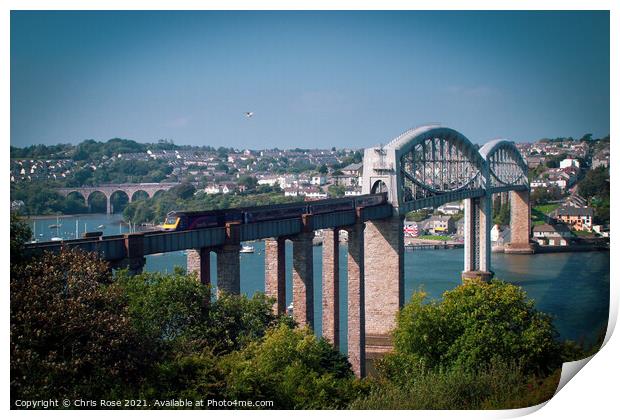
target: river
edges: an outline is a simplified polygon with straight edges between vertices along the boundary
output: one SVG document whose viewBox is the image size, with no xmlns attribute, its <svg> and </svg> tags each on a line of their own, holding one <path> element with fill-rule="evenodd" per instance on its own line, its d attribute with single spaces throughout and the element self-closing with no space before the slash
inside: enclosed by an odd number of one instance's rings
<svg viewBox="0 0 620 420">
<path fill-rule="evenodd" d="M 497 278 L 522 287 L 534 301 L 538 309 L 551 315 L 561 338 L 590 344 L 595 341 L 600 331 L 606 326 L 609 308 L 610 252 L 584 252 L 529 255 L 492 254 L 492 265 Z M 460 273 L 463 267 L 463 249 L 448 249 L 405 252 L 405 300 L 408 301 L 412 293 L 422 287 L 431 298 L 439 298 L 443 292 L 460 285 Z M 241 292 L 250 296 L 258 291 L 264 291 L 264 243 L 259 241 L 252 244 L 255 250 L 254 254 L 241 254 Z M 65 216 L 59 219 L 61 226 L 57 229 L 48 227 L 57 223 L 57 217 L 51 216 L 28 221 L 32 229 L 36 223 L 37 240 L 48 240 L 57 235 L 67 239 L 74 238 L 76 233 L 76 216 Z M 102 230 L 108 235 L 129 232 L 128 226 L 121 222 L 121 215 L 108 215 L 93 214 L 78 216 L 78 236 L 86 230 Z M 169 272 L 176 266 L 186 268 L 186 256 L 183 251 L 161 255 L 147 256 L 145 270 Z M 321 247 L 314 247 L 315 330 L 320 335 L 321 324 Z M 346 349 L 346 245 L 340 245 L 341 295 L 341 349 Z M 292 302 L 292 246 L 289 242 L 286 253 L 287 303 Z M 212 279 L 216 279 L 215 270 L 215 254 L 211 253 Z"/>
</svg>

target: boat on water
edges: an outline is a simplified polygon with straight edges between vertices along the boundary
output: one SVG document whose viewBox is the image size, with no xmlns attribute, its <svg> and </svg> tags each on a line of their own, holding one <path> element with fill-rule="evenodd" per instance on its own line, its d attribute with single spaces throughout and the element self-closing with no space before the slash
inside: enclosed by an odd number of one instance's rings
<svg viewBox="0 0 620 420">
<path fill-rule="evenodd" d="M 61 241 L 64 239 L 61 237 L 53 237 L 52 236 L 51 241 Z"/>
<path fill-rule="evenodd" d="M 253 246 L 243 245 L 240 251 L 240 253 L 254 253 L 254 248 Z"/>
<path fill-rule="evenodd" d="M 57 229 L 61 227 L 62 227 L 62 223 L 61 225 L 58 215 L 57 218 L 56 224 L 49 225 L 48 228 L 53 229 Z"/>
<path fill-rule="evenodd" d="M 287 308 L 287 315 L 292 315 L 293 313 L 293 303 L 291 302 L 289 306 Z"/>
<path fill-rule="evenodd" d="M 105 226 L 102 224 L 97 227 L 99 229 L 105 229 Z"/>
</svg>

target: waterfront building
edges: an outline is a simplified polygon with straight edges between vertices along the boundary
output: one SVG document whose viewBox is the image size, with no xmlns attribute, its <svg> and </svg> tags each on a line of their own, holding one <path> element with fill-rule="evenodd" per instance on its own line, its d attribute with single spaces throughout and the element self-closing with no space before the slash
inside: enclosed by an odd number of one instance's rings
<svg viewBox="0 0 620 420">
<path fill-rule="evenodd" d="M 572 234 L 570 230 L 566 225 L 562 224 L 548 225 L 550 224 L 542 224 L 540 225 L 534 226 L 533 231 L 534 240 L 541 246 L 567 246 L 569 245 Z"/>
</svg>

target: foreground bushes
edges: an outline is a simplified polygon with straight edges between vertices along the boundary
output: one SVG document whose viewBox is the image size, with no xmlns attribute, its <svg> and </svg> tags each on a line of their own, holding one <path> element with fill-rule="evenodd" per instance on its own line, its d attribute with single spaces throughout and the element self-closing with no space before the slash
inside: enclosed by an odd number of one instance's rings
<svg viewBox="0 0 620 420">
<path fill-rule="evenodd" d="M 551 397 L 557 384 L 560 362 L 580 358 L 580 348 L 558 342 L 550 318 L 536 311 L 521 289 L 498 281 L 490 283 L 472 282 L 445 293 L 442 301 L 425 302 L 424 293 L 417 293 L 398 315 L 394 352 L 378 362 L 376 377 L 356 380 L 345 356 L 307 329 L 296 328 L 291 318 L 272 315 L 272 302 L 260 293 L 251 298 L 226 295 L 212 301 L 210 290 L 182 271 L 167 275 L 151 272 L 132 277 L 122 271 L 113 277 L 106 264 L 90 254 L 70 250 L 29 260 L 19 250 L 20 237 L 28 237 L 21 229 L 12 229 L 11 248 L 17 250 L 11 263 L 11 400 L 61 398 L 106 399 L 129 398 L 148 400 L 186 399 L 273 400 L 273 408 L 444 409 L 514 408 L 537 404 Z"/>
<path fill-rule="evenodd" d="M 519 287 L 496 280 L 489 283 L 473 281 L 443 293 L 443 300 L 426 302 L 426 295 L 422 292 L 415 293 L 410 302 L 398 314 L 398 326 L 394 332 L 395 352 L 412 356 L 425 366 L 455 368 L 463 370 L 486 368 L 494 361 L 517 364 L 527 373 L 548 373 L 561 365 L 560 353 L 561 347 L 557 339 L 558 335 L 549 317 L 534 308 L 534 302 L 527 299 L 525 292 Z"/>
<path fill-rule="evenodd" d="M 342 408 L 354 397 L 353 383 L 354 379 L 350 364 L 345 356 L 335 351 L 331 345 L 323 339 L 317 339 L 310 329 L 294 329 L 284 325 L 269 331 L 263 339 L 252 343 L 241 351 L 233 353 L 223 359 L 222 367 L 227 371 L 226 387 L 228 395 L 234 399 L 242 400 L 265 399 L 274 400 L 275 407 L 281 407 L 315 409 Z"/>
<path fill-rule="evenodd" d="M 566 360 L 575 360 L 584 356 L 582 351 L 573 343 L 560 343 L 550 318 L 537 310 L 521 288 L 494 279 L 491 283 L 473 281 L 444 293 L 442 300 L 428 302 L 423 292 L 416 292 L 409 303 L 399 312 L 394 337 L 395 350 L 377 363 L 377 377 L 370 380 L 370 391 L 353 402 L 350 408 L 369 409 L 490 409 L 517 408 L 538 404 L 551 398 L 557 386 L 561 363 Z"/>
<path fill-rule="evenodd" d="M 105 289 L 102 285 L 110 282 L 111 278 L 107 271 L 107 264 L 89 255 L 76 251 L 69 251 L 56 255 L 47 254 L 40 258 L 11 266 L 11 399 L 86 398 L 95 399 L 104 395 L 113 396 L 140 385 L 141 373 L 154 355 L 153 348 L 143 335 L 133 327 L 125 305 L 123 296 L 115 291 Z"/>
<path fill-rule="evenodd" d="M 11 267 L 11 399 L 18 399 L 143 399 L 148 401 L 174 399 L 273 400 L 275 408 L 344 408 L 354 397 L 352 389 L 353 375 L 347 359 L 324 340 L 316 338 L 310 330 L 297 329 L 289 317 L 276 317 L 271 310 L 273 302 L 260 293 L 250 298 L 242 296 L 224 296 L 211 301 L 209 288 L 200 284 L 193 275 L 187 275 L 179 270 L 169 275 L 147 273 L 132 277 L 122 271 L 113 277 L 106 264 L 93 255 L 77 251 L 64 251 L 30 260 L 15 260 Z"/>
<path fill-rule="evenodd" d="M 369 393 L 359 398 L 349 406 L 354 409 L 408 409 L 412 410 L 425 409 L 497 409 L 518 408 L 540 404 L 553 396 L 558 383 L 560 370 L 548 377 L 540 379 L 533 375 L 527 375 L 518 367 L 497 362 L 485 368 L 474 370 L 463 370 L 455 367 L 447 368 L 426 369 L 414 362 L 408 369 L 408 376 L 406 380 L 394 380 L 385 374 L 393 371 L 380 369 L 381 375 L 371 382 L 371 389 Z M 407 360 L 406 358 L 395 363 L 400 366 Z M 394 363 L 394 354 L 389 363 Z"/>
</svg>

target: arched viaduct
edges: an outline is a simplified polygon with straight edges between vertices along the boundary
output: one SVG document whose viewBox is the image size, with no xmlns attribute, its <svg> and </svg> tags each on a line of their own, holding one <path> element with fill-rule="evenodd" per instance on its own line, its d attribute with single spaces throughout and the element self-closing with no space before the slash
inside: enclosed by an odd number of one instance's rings
<svg viewBox="0 0 620 420">
<path fill-rule="evenodd" d="M 112 214 L 111 201 L 111 196 L 116 192 L 123 192 L 128 196 L 129 202 L 133 202 L 134 196 L 137 192 L 145 192 L 149 198 L 160 191 L 166 191 L 180 184 L 178 183 L 137 183 L 135 184 L 107 184 L 91 187 L 59 188 L 57 191 L 65 197 L 72 193 L 78 193 L 83 196 L 86 204 L 88 205 L 91 194 L 98 192 L 102 193 L 106 198 L 106 210 L 107 214 Z"/>
</svg>

